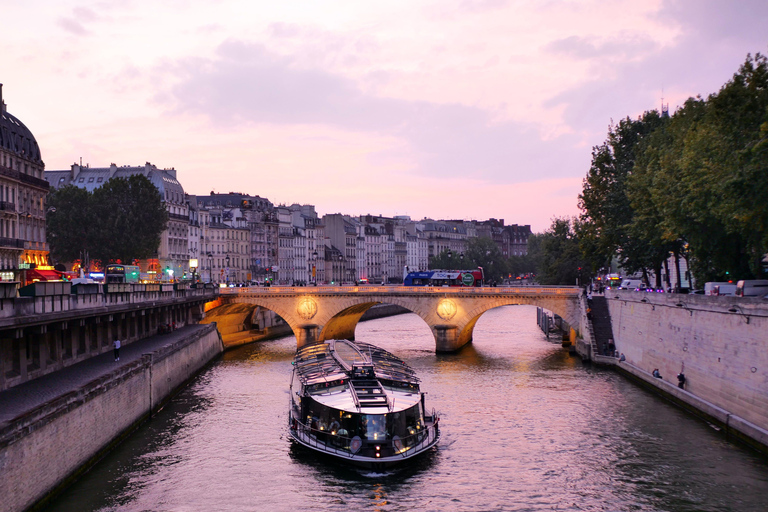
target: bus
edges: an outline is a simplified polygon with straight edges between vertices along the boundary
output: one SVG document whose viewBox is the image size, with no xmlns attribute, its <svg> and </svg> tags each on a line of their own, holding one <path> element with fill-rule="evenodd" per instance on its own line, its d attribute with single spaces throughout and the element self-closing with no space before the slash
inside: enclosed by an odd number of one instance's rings
<svg viewBox="0 0 768 512">
<path fill-rule="evenodd" d="M 140 283 L 140 269 L 138 266 L 117 264 L 110 264 L 106 266 L 105 281 L 107 283 Z"/>
<path fill-rule="evenodd" d="M 482 286 L 484 277 L 482 267 L 472 270 L 433 270 L 410 272 L 406 270 L 403 281 L 403 286 L 420 286 L 477 287 Z"/>
</svg>

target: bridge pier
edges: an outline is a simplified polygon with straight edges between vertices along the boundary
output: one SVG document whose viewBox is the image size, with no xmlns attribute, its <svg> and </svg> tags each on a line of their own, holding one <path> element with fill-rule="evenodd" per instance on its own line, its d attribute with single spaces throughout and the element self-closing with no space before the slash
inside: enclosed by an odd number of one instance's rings
<svg viewBox="0 0 768 512">
<path fill-rule="evenodd" d="M 297 339 L 297 349 L 307 345 L 318 341 L 319 339 L 320 326 L 313 324 L 305 324 L 300 326 L 294 331 Z"/>
<path fill-rule="evenodd" d="M 433 328 L 433 332 L 436 344 L 436 352 L 454 352 L 460 349 L 466 342 L 462 343 L 460 339 L 458 327 L 453 325 L 435 325 Z"/>
</svg>

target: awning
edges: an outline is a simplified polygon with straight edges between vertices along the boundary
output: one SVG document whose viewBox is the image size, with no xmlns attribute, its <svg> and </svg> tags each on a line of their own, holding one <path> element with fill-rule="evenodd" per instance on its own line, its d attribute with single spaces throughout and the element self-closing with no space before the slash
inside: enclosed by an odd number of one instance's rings
<svg viewBox="0 0 768 512">
<path fill-rule="evenodd" d="M 37 280 L 42 281 L 57 281 L 61 280 L 61 273 L 53 270 L 31 269 L 26 271 L 26 277 L 27 281 L 33 281 Z"/>
</svg>

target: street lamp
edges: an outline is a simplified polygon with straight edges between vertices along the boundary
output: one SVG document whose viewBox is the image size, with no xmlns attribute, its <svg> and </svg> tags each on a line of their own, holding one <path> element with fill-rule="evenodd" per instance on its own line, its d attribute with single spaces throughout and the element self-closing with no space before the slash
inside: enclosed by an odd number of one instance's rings
<svg viewBox="0 0 768 512">
<path fill-rule="evenodd" d="M 229 284 L 229 273 L 230 257 L 228 254 L 225 259 L 226 265 L 226 276 L 225 274 L 227 284 Z"/>
<path fill-rule="evenodd" d="M 458 258 L 460 258 L 461 268 L 463 268 L 464 254 L 462 253 L 460 253 L 460 257 Z"/>
<path fill-rule="evenodd" d="M 209 283 L 213 283 L 212 276 L 212 265 L 213 257 L 212 253 L 208 253 L 207 256 L 209 263 L 208 269 L 209 271 Z"/>
</svg>

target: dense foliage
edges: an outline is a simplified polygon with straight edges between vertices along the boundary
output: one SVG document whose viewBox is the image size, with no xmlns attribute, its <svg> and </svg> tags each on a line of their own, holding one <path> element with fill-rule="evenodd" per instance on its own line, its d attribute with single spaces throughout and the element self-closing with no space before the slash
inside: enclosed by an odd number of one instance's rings
<svg viewBox="0 0 768 512">
<path fill-rule="evenodd" d="M 592 163 L 579 198 L 582 215 L 576 229 L 582 250 L 594 270 L 607 266 L 612 257 L 617 257 L 623 268 L 632 273 L 653 271 L 658 281 L 662 266 L 670 255 L 687 258 L 694 277 L 700 281 L 760 277 L 766 275 L 760 261 L 768 251 L 768 94 L 768 59 L 758 54 L 749 56 L 730 81 L 706 99 L 691 98 L 671 116 L 661 116 L 655 111 L 647 112 L 636 120 L 627 118 L 610 127 L 606 141 L 593 149 Z"/>
<path fill-rule="evenodd" d="M 91 261 L 97 260 L 105 264 L 111 261 L 130 263 L 137 259 L 155 257 L 160 243 L 161 234 L 167 225 L 168 215 L 159 192 L 149 179 L 141 175 L 135 175 L 128 178 L 113 178 L 92 192 L 71 185 L 51 192 L 47 198 L 51 212 L 47 219 L 47 235 L 51 250 L 52 259 L 57 262 L 70 262 L 81 259 L 87 254 Z"/>
</svg>

